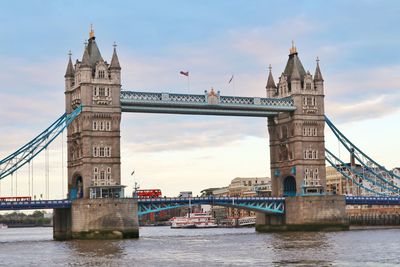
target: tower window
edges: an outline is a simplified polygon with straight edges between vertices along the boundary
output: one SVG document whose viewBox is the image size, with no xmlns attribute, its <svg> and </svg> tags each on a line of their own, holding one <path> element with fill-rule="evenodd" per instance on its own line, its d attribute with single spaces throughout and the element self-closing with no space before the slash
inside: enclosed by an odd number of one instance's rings
<svg viewBox="0 0 400 267">
<path fill-rule="evenodd" d="M 106 129 L 107 131 L 111 131 L 111 123 L 112 122 L 108 121 L 106 123 Z"/>
<path fill-rule="evenodd" d="M 105 148 L 104 147 L 100 147 L 99 151 L 99 155 L 100 157 L 104 157 L 105 155 Z"/>
<path fill-rule="evenodd" d="M 99 90 L 99 96 L 105 96 L 105 88 L 104 87 L 100 87 Z"/>
<path fill-rule="evenodd" d="M 99 70 L 98 73 L 98 78 L 104 78 L 105 76 L 105 71 L 103 70 Z"/>
</svg>

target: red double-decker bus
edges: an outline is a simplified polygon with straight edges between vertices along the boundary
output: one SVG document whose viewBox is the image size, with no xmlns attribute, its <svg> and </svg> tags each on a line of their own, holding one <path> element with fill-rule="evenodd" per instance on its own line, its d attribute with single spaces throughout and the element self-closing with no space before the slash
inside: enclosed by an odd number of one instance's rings
<svg viewBox="0 0 400 267">
<path fill-rule="evenodd" d="M 31 197 L 29 196 L 20 196 L 16 197 L 0 197 L 0 202 L 6 202 L 23 201 L 31 201 Z"/>
<path fill-rule="evenodd" d="M 136 191 L 138 199 L 139 198 L 157 198 L 162 196 L 161 190 L 159 189 L 141 189 Z"/>
</svg>

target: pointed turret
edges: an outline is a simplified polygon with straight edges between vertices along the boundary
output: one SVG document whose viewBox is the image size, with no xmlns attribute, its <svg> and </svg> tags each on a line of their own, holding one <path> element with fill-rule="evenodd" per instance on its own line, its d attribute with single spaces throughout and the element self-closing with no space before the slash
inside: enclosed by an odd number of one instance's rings
<svg viewBox="0 0 400 267">
<path fill-rule="evenodd" d="M 116 50 L 116 45 L 114 41 L 114 48 L 112 57 L 110 65 L 110 69 L 122 70 L 121 69 L 119 61 Z"/>
<path fill-rule="evenodd" d="M 274 97 L 276 95 L 277 91 L 277 87 L 274 81 L 272 73 L 272 68 L 270 64 L 269 67 L 269 74 L 266 87 L 267 91 L 267 97 Z"/>
<path fill-rule="evenodd" d="M 294 58 L 294 62 L 292 72 L 290 77 L 290 81 L 300 81 L 301 79 L 300 73 L 298 68 L 298 64 L 296 64 L 297 59 L 298 60 L 297 56 L 295 57 Z M 304 80 L 304 75 L 303 78 Z"/>
<path fill-rule="evenodd" d="M 81 66 L 82 67 L 90 67 L 90 61 L 88 48 L 86 45 L 82 59 Z"/>
<path fill-rule="evenodd" d="M 284 72 L 286 76 L 288 81 L 291 81 L 292 79 L 291 77 L 294 72 L 297 76 L 297 72 L 298 72 L 298 77 L 294 78 L 297 79 L 299 76 L 301 81 L 302 83 L 306 74 L 305 70 L 298 56 L 297 48 L 295 47 L 293 43 L 292 42 L 292 46 L 290 50 L 289 58 L 286 65 Z M 296 72 L 292 69 L 296 68 L 297 70 Z"/>
<path fill-rule="evenodd" d="M 319 62 L 319 58 L 317 56 L 317 64 L 314 77 L 314 81 L 322 81 L 322 82 L 324 81 L 320 70 Z"/>
<path fill-rule="evenodd" d="M 270 88 L 277 88 L 273 78 L 272 72 L 272 68 L 270 64 L 269 66 L 269 74 L 266 87 L 267 89 Z"/>
<path fill-rule="evenodd" d="M 72 63 L 71 56 L 72 55 L 70 51 L 69 53 L 69 59 L 65 75 L 64 76 L 65 78 L 70 77 L 74 77 L 74 68 Z"/>
</svg>

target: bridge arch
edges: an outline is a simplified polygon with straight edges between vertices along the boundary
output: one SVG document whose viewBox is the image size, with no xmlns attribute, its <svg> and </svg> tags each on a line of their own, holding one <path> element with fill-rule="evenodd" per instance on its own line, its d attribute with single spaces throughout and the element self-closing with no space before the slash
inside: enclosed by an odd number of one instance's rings
<svg viewBox="0 0 400 267">
<path fill-rule="evenodd" d="M 291 176 L 287 176 L 283 181 L 283 195 L 286 196 L 295 196 L 296 194 L 296 181 L 295 177 Z"/>
</svg>

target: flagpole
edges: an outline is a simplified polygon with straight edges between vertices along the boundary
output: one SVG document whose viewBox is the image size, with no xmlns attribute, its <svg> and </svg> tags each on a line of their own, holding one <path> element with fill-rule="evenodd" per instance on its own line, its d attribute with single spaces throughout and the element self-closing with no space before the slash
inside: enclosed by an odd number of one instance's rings
<svg viewBox="0 0 400 267">
<path fill-rule="evenodd" d="M 233 95 L 236 95 L 235 82 L 235 74 L 232 74 L 232 78 L 233 76 L 232 80 L 233 84 L 232 82 L 233 88 Z"/>
<path fill-rule="evenodd" d="M 187 79 L 187 85 L 188 95 L 190 91 L 190 78 L 188 74 Z"/>
</svg>

